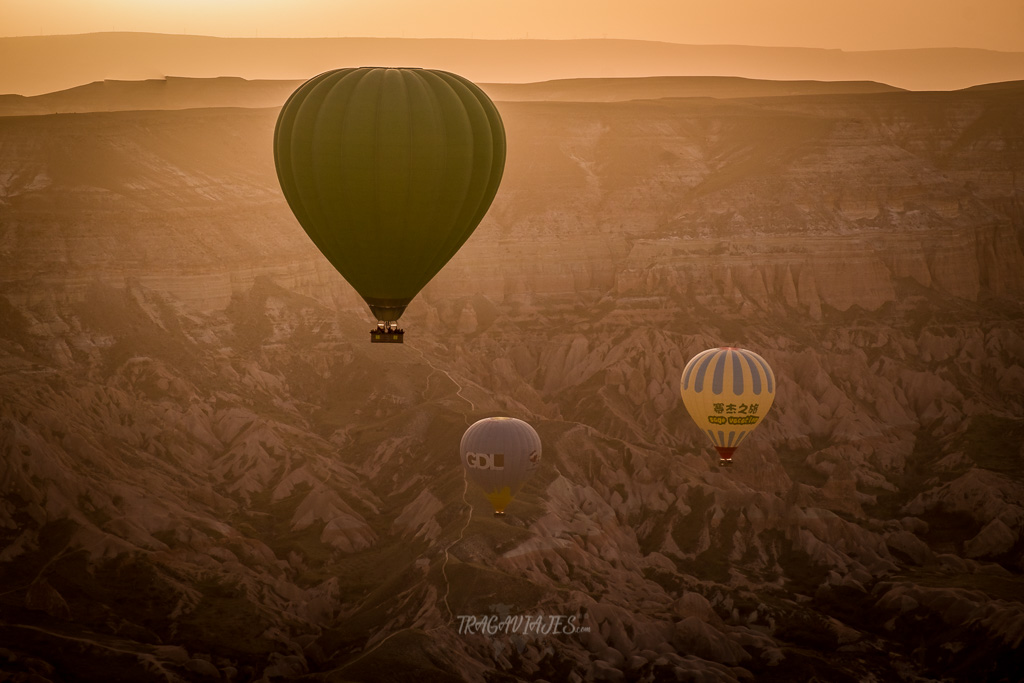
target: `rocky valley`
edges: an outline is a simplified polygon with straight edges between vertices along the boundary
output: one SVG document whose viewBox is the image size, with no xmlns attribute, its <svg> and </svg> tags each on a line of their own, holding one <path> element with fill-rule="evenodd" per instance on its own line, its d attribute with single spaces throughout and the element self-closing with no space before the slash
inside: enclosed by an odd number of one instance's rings
<svg viewBox="0 0 1024 683">
<path fill-rule="evenodd" d="M 471 239 L 407 310 L 404 345 L 369 345 L 370 311 L 303 234 L 280 193 L 270 145 L 278 108 L 241 105 L 177 107 L 0 117 L 0 681 L 792 681 L 1013 681 L 1024 665 L 1024 84 L 1004 83 L 951 92 L 916 92 L 835 82 L 826 89 L 691 83 L 681 97 L 622 78 L 585 97 L 558 97 L 565 87 L 493 90 L 508 133 L 508 162 L 494 205 Z M 688 416 L 678 395 L 681 369 L 699 350 L 720 345 L 744 345 L 769 360 L 779 383 L 774 408 L 726 469 Z M 535 426 L 544 444 L 541 468 L 500 520 L 462 474 L 457 447 L 467 425 L 492 414 L 517 416 Z M 139 97 L 150 85 L 122 83 L 112 97 Z"/>
</svg>

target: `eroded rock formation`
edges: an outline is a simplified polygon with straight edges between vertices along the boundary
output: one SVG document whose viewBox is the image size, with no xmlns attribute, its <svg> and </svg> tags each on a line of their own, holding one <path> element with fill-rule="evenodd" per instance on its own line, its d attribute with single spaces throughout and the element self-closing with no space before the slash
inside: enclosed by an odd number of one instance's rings
<svg viewBox="0 0 1024 683">
<path fill-rule="evenodd" d="M 404 346 L 369 346 L 367 311 L 300 232 L 277 190 L 269 145 L 276 110 L 208 109 L 0 118 L 0 671 L 52 680 L 249 680 L 369 680 L 391 670 L 426 680 L 837 680 L 1004 679 L 1022 666 L 1024 363 L 1024 89 L 1007 87 L 948 93 L 842 94 L 738 100 L 674 99 L 604 103 L 503 102 L 510 154 L 502 190 L 476 236 L 408 309 Z M 678 400 L 678 374 L 696 351 L 726 343 L 750 346 L 770 361 L 780 382 L 774 410 L 727 470 L 720 469 Z M 469 422 L 499 413 L 534 423 L 544 442 L 543 467 L 499 521 L 458 470 L 458 441 Z M 505 632 L 466 631 L 463 617 L 509 618 Z M 559 621 L 558 631 L 522 627 L 525 617 Z"/>
</svg>

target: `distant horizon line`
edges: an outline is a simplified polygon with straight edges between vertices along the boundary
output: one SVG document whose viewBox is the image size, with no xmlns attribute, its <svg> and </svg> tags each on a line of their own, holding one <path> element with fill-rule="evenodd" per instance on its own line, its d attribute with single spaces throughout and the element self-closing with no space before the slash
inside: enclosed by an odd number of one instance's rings
<svg viewBox="0 0 1024 683">
<path fill-rule="evenodd" d="M 542 38 L 523 37 L 505 38 L 449 37 L 369 36 L 354 35 L 340 36 L 226 36 L 196 33 L 170 33 L 154 31 L 114 31 L 93 31 L 78 33 L 65 33 L 0 36 L 0 40 L 17 39 L 67 38 L 74 37 L 131 35 L 143 35 L 182 38 L 197 38 L 221 40 L 299 41 L 310 40 L 379 40 L 424 41 L 507 42 L 619 42 L 660 44 L 687 47 L 712 48 L 741 48 L 775 50 L 800 50 L 830 52 L 855 53 L 917 52 L 930 51 L 964 51 L 1009 54 L 1024 54 L 1024 50 L 1007 50 L 979 47 L 946 46 L 857 49 L 791 45 L 764 45 L 733 43 L 684 43 L 662 40 L 638 38 L 604 37 Z"/>
</svg>

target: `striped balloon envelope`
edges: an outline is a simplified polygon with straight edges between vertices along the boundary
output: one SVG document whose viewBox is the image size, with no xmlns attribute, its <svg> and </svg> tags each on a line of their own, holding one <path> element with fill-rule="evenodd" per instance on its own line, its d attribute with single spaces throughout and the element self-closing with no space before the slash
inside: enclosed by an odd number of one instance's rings
<svg viewBox="0 0 1024 683">
<path fill-rule="evenodd" d="M 772 405 L 775 393 L 775 376 L 768 363 L 758 354 L 748 350 L 734 347 L 720 347 L 706 350 L 696 355 L 687 363 L 681 376 L 680 389 L 684 405 L 694 421 L 711 440 L 719 454 L 721 465 L 731 465 L 733 452 L 762 420 Z"/>
</svg>

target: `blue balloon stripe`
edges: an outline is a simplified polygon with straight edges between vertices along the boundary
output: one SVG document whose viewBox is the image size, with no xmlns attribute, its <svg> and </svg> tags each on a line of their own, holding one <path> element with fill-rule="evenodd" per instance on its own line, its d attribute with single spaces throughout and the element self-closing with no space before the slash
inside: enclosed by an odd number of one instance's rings
<svg viewBox="0 0 1024 683">
<path fill-rule="evenodd" d="M 689 389 L 690 380 L 693 373 L 699 362 L 699 359 L 709 352 L 705 351 L 691 358 L 684 370 L 684 373 L 682 379 L 682 387 L 684 390 Z"/>
<path fill-rule="evenodd" d="M 694 382 L 694 390 L 699 393 L 703 391 L 706 372 L 709 364 L 710 364 L 714 357 L 714 353 L 708 353 L 706 357 L 700 361 L 696 376 Z"/>
<path fill-rule="evenodd" d="M 755 360 L 750 353 L 742 353 L 743 357 L 747 364 L 751 372 L 752 384 L 752 390 L 755 395 L 760 395 L 762 392 L 762 373 Z"/>
<path fill-rule="evenodd" d="M 773 374 L 766 361 L 759 356 L 753 354 L 753 359 L 761 366 L 764 372 L 768 393 L 774 393 L 773 378 Z"/>
<path fill-rule="evenodd" d="M 715 363 L 712 386 L 712 393 L 716 395 L 722 394 L 724 390 L 724 376 L 727 356 L 728 352 L 721 350 L 714 355 Z"/>
<path fill-rule="evenodd" d="M 715 349 L 710 349 L 706 351 L 701 351 L 694 356 L 692 360 L 690 360 L 690 380 L 691 378 L 695 384 L 697 376 L 693 373 L 697 373 L 701 363 L 701 359 L 713 353 Z M 695 386 L 694 390 L 699 391 L 701 390 Z"/>
<path fill-rule="evenodd" d="M 741 395 L 744 391 L 744 385 L 742 367 L 740 357 L 741 355 L 739 351 L 730 350 L 728 353 L 731 357 L 733 362 L 733 390 L 736 395 Z"/>
</svg>

